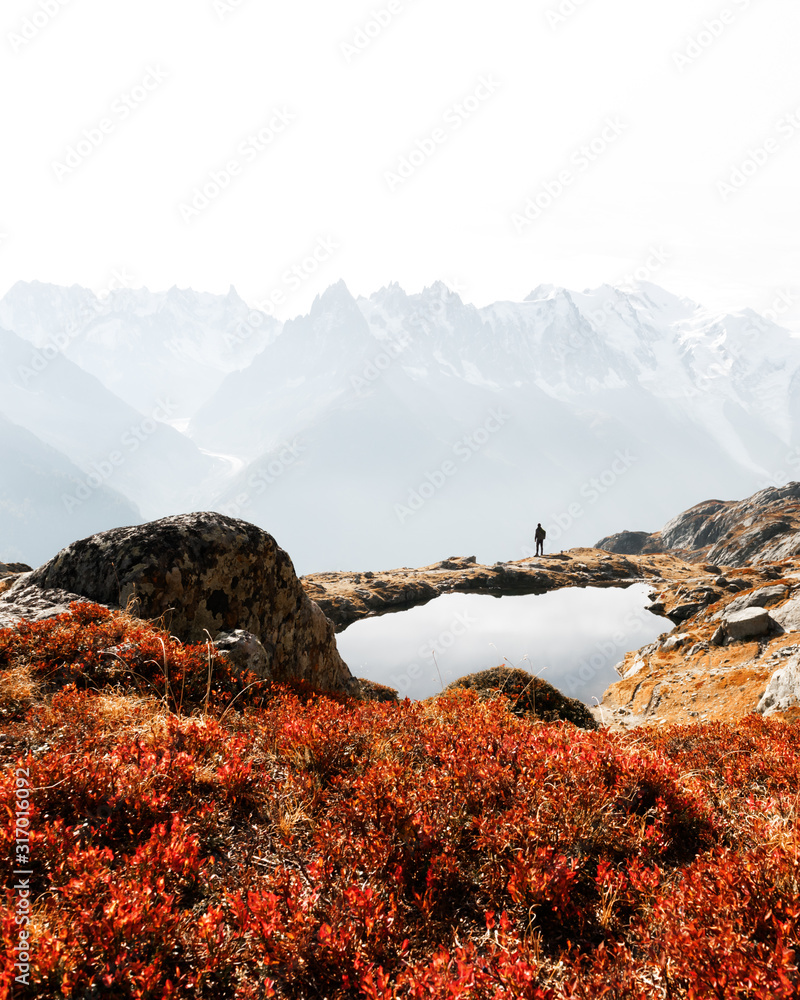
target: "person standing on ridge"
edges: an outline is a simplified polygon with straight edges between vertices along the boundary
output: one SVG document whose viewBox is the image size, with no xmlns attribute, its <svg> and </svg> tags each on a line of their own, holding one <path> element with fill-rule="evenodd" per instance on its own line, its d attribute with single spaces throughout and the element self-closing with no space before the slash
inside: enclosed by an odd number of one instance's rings
<svg viewBox="0 0 800 1000">
<path fill-rule="evenodd" d="M 543 544 L 546 537 L 546 531 L 539 522 L 535 531 L 536 555 L 543 555 Z"/>
</svg>

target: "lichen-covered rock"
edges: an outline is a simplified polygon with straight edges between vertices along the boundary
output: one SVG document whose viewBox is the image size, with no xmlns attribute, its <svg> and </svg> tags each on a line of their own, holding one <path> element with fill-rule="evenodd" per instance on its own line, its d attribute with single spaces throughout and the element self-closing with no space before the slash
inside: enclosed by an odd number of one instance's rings
<svg viewBox="0 0 800 1000">
<path fill-rule="evenodd" d="M 267 532 L 249 523 L 211 512 L 173 516 L 138 526 L 114 529 L 73 543 L 27 577 L 27 583 L 43 589 L 60 588 L 102 604 L 127 608 L 132 614 L 148 619 L 164 618 L 165 626 L 182 641 L 199 641 L 241 628 L 254 634 L 271 654 L 269 667 L 274 680 L 301 679 L 322 690 L 358 693 L 358 687 L 336 648 L 332 624 L 303 591 L 289 556 Z"/>
<path fill-rule="evenodd" d="M 228 661 L 239 675 L 254 674 L 260 679 L 267 680 L 271 679 L 270 663 L 272 656 L 258 638 L 251 633 L 241 629 L 237 629 L 229 633 L 223 633 L 213 643 L 219 656 Z"/>
<path fill-rule="evenodd" d="M 582 702 L 564 695 L 548 682 L 519 668 L 499 666 L 462 677 L 447 686 L 446 691 L 462 688 L 475 690 L 481 697 L 503 695 L 510 699 L 510 709 L 516 714 L 532 716 L 547 721 L 568 721 L 578 727 L 586 729 L 598 729 L 598 724 L 588 707 Z"/>
</svg>

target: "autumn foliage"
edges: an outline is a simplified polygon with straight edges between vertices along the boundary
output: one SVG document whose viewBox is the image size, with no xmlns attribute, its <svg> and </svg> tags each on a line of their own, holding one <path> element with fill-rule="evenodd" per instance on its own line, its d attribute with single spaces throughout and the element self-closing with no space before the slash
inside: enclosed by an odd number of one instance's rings
<svg viewBox="0 0 800 1000">
<path fill-rule="evenodd" d="M 95 606 L 73 606 L 72 615 L 0 632 L 0 751 L 3 761 L 0 807 L 11 817 L 16 766 L 31 771 L 32 975 L 30 987 L 14 984 L 13 950 L 17 935 L 9 887 L 4 914 L 0 996 L 47 998 L 328 998 L 576 1000 L 580 998 L 791 998 L 800 993 L 800 891 L 798 887 L 798 796 L 800 771 L 799 726 L 752 717 L 737 725 L 701 724 L 614 735 L 517 717 L 504 697 L 480 702 L 471 691 L 450 693 L 430 703 L 348 702 L 235 677 L 206 645 L 184 646 L 155 627 Z M 4 886 L 13 885 L 10 820 L 0 831 Z"/>
</svg>

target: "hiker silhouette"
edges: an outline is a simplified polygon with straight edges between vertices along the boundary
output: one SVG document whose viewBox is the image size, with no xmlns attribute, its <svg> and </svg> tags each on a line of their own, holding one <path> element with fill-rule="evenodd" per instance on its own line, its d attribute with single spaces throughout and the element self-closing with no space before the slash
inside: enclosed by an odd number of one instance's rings
<svg viewBox="0 0 800 1000">
<path fill-rule="evenodd" d="M 544 555 L 543 546 L 546 535 L 546 531 L 539 522 L 538 524 L 535 533 L 536 550 L 535 555 Z"/>
</svg>

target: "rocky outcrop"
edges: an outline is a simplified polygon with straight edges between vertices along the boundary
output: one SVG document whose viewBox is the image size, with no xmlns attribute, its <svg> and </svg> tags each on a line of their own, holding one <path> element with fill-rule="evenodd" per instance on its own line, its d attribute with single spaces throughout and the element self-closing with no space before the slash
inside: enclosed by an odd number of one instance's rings
<svg viewBox="0 0 800 1000">
<path fill-rule="evenodd" d="M 455 557 L 418 569 L 402 568 L 384 571 L 319 573 L 302 577 L 301 582 L 310 597 L 334 623 L 338 633 L 359 619 L 407 609 L 423 604 L 445 593 L 470 593 L 496 596 L 544 593 L 567 587 L 625 587 L 644 581 L 662 582 L 666 577 L 683 586 L 683 592 L 701 607 L 719 598 L 721 591 L 714 583 L 719 574 L 714 566 L 707 570 L 682 562 L 671 555 L 631 558 L 592 549 L 573 549 L 564 553 L 485 565 L 477 564 L 473 557 Z"/>
<path fill-rule="evenodd" d="M 6 621 L 21 618 L 34 603 L 64 600 L 61 592 L 111 606 L 119 606 L 145 619 L 163 619 L 167 629 L 183 641 L 200 641 L 237 630 L 249 631 L 262 645 L 268 660 L 266 668 L 275 680 L 300 679 L 321 690 L 356 693 L 361 691 L 338 653 L 331 623 L 303 591 L 290 559 L 269 534 L 249 523 L 214 513 L 196 513 L 165 518 L 145 525 L 111 530 L 71 544 L 43 566 L 20 578 L 0 599 L 0 612 Z"/>
<path fill-rule="evenodd" d="M 785 632 L 800 632 L 800 596 L 785 603 L 779 608 L 772 612 L 772 617 Z"/>
<path fill-rule="evenodd" d="M 605 692 L 599 715 L 604 724 L 631 728 L 639 725 L 717 719 L 730 721 L 752 713 L 762 701 L 777 671 L 800 646 L 800 560 L 785 560 L 776 565 L 727 569 L 717 582 L 722 581 L 722 595 L 717 601 L 700 609 L 669 636 L 627 656 L 617 668 L 621 678 Z M 683 588 L 667 581 L 657 598 L 668 613 L 673 604 L 683 601 Z M 789 704 L 783 693 L 763 703 L 772 712 L 790 710 L 775 706 Z"/>
<path fill-rule="evenodd" d="M 756 708 L 757 712 L 766 716 L 779 712 L 786 712 L 800 706 L 800 651 L 795 647 L 790 647 L 783 651 L 787 658 L 784 665 L 771 676 L 766 689 Z"/>
<path fill-rule="evenodd" d="M 634 555 L 663 553 L 666 549 L 658 533 L 651 533 L 644 531 L 629 531 L 625 530 L 602 539 L 596 543 L 596 548 L 617 554 L 626 555 Z"/>
<path fill-rule="evenodd" d="M 626 531 L 601 540 L 597 547 L 610 552 L 629 554 L 670 551 L 690 560 L 700 560 L 719 566 L 763 565 L 800 554 L 800 483 L 794 482 L 780 487 L 769 487 L 742 501 L 726 501 L 712 500 L 699 504 L 669 521 L 660 532 L 651 533 Z"/>
</svg>

